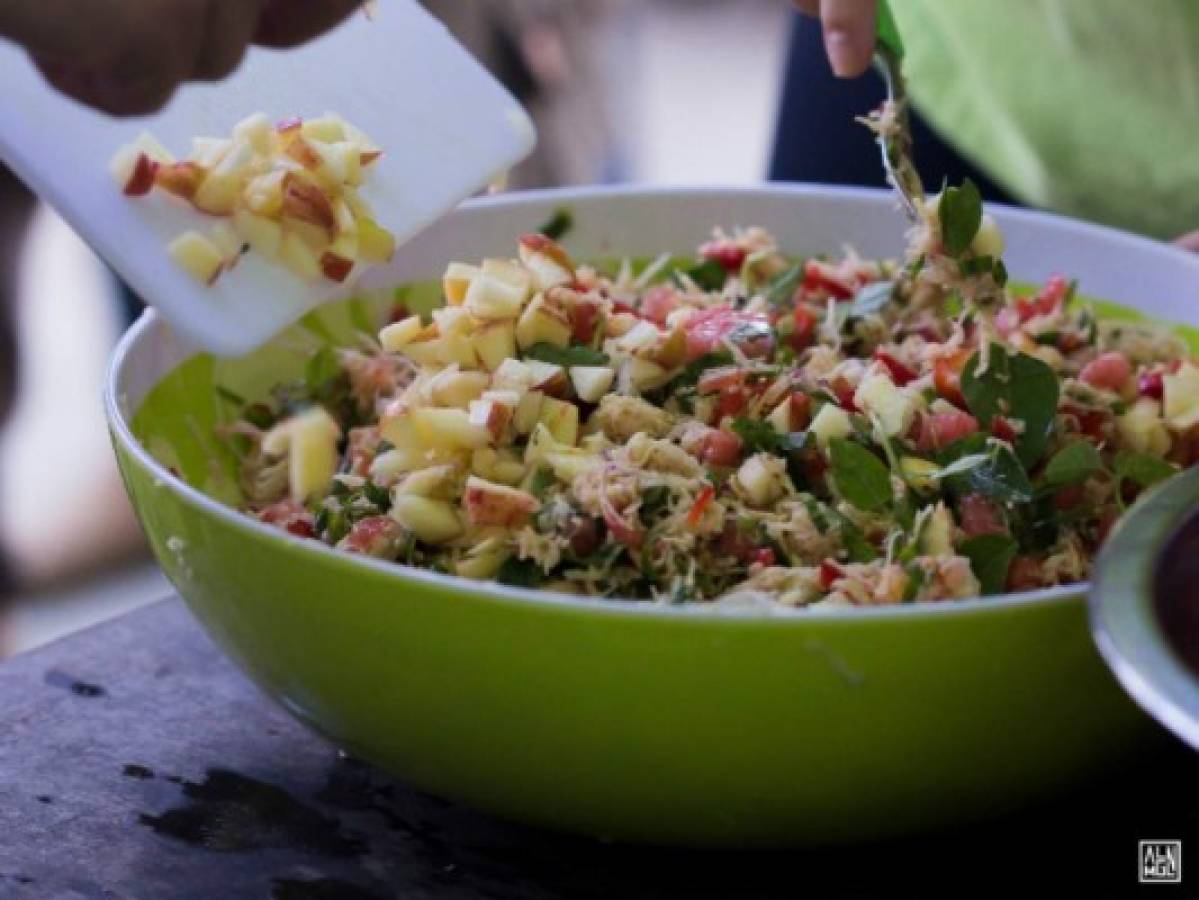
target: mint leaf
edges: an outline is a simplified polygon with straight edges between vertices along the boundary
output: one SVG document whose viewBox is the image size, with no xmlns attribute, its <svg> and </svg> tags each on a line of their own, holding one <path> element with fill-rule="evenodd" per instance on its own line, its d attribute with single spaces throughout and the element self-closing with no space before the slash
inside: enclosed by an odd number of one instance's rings
<svg viewBox="0 0 1199 900">
<path fill-rule="evenodd" d="M 1145 453 L 1123 450 L 1116 455 L 1113 465 L 1113 469 L 1118 483 L 1128 479 L 1142 488 L 1147 488 L 1178 473 L 1178 468 L 1166 460 Z"/>
<path fill-rule="evenodd" d="M 707 291 L 717 291 L 723 287 L 728 274 L 723 266 L 717 260 L 709 259 L 683 271 L 700 289 Z"/>
<path fill-rule="evenodd" d="M 989 595 L 1003 593 L 1006 589 L 1008 570 L 1017 550 L 1017 542 L 1006 534 L 981 534 L 962 542 L 957 551 L 970 560 L 972 569 L 981 586 L 982 594 Z"/>
<path fill-rule="evenodd" d="M 846 439 L 834 439 L 830 444 L 830 475 L 840 496 L 855 507 L 867 511 L 881 510 L 891 503 L 893 496 L 889 470 L 883 462 L 865 447 Z"/>
<path fill-rule="evenodd" d="M 964 253 L 970 246 L 979 229 L 982 219 L 982 198 L 975 184 L 968 177 L 960 187 L 947 187 L 943 190 L 938 208 L 938 216 L 941 228 L 942 243 L 949 255 L 956 257 Z"/>
<path fill-rule="evenodd" d="M 543 223 L 536 231 L 552 240 L 558 241 L 574 227 L 573 215 L 570 209 L 564 207 L 555 210 L 550 219 Z"/>
<path fill-rule="evenodd" d="M 766 291 L 766 299 L 770 306 L 777 307 L 789 306 L 793 299 L 795 292 L 803 277 L 804 269 L 803 263 L 796 263 L 770 281 Z"/>
<path fill-rule="evenodd" d="M 1060 450 L 1049 460 L 1044 473 L 1044 482 L 1047 487 L 1061 487 L 1080 483 L 1102 467 L 1102 461 L 1098 452 L 1093 445 L 1085 441 L 1077 441 L 1066 446 Z"/>
<path fill-rule="evenodd" d="M 1015 442 L 1017 455 L 1026 467 L 1030 467 L 1038 461 L 1043 453 L 1056 415 L 1060 390 L 1058 378 L 1049 366 L 1035 357 L 1020 353 L 1010 355 L 999 344 L 991 344 L 989 364 L 985 372 L 979 374 L 980 354 L 976 352 L 967 362 L 961 376 L 961 388 L 968 407 L 984 427 L 989 428 L 994 416 L 999 415 L 1022 422 L 1024 427 Z"/>
<path fill-rule="evenodd" d="M 531 588 L 539 586 L 544 580 L 544 575 L 540 567 L 531 559 L 519 559 L 515 557 L 511 557 L 502 564 L 496 575 L 496 581 L 502 584 L 519 587 Z"/>
<path fill-rule="evenodd" d="M 562 347 L 546 342 L 538 342 L 529 347 L 524 353 L 524 357 L 567 367 L 574 366 L 600 366 L 605 365 L 609 362 L 609 358 L 606 354 L 582 345 L 573 345 L 566 347 Z"/>
</svg>

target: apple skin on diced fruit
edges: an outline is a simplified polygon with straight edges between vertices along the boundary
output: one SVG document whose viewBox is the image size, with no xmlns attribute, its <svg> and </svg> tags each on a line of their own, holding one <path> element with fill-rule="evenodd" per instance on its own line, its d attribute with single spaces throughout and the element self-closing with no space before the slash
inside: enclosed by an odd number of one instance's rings
<svg viewBox="0 0 1199 900">
<path fill-rule="evenodd" d="M 160 166 L 155 175 L 155 184 L 160 188 L 183 199 L 191 201 L 194 197 L 204 177 L 204 170 L 192 161 L 181 161 Z"/>
<path fill-rule="evenodd" d="M 342 283 L 349 277 L 354 265 L 353 260 L 330 250 L 324 252 L 320 259 L 320 268 L 326 278 L 337 283 Z"/>
<path fill-rule="evenodd" d="M 522 527 L 540 507 L 540 502 L 532 495 L 522 490 L 488 481 L 473 475 L 467 479 L 463 500 L 468 521 L 475 526 L 495 526 L 512 529 Z"/>
<path fill-rule="evenodd" d="M 330 241 L 336 236 L 336 219 L 333 207 L 327 195 L 316 185 L 296 173 L 288 173 L 283 182 L 283 196 L 281 213 L 283 217 L 310 224 L 325 231 Z"/>
<path fill-rule="evenodd" d="M 535 344 L 543 342 L 565 348 L 569 343 L 572 331 L 569 316 L 561 306 L 548 300 L 546 294 L 538 294 L 527 304 L 516 325 L 516 339 L 520 349 L 527 349 Z"/>
<path fill-rule="evenodd" d="M 574 265 L 561 245 L 542 234 L 526 234 L 520 238 L 518 248 L 519 257 L 523 265 L 531 272 L 537 289 L 544 291 L 556 286 L 570 284 L 574 279 Z"/>
<path fill-rule="evenodd" d="M 224 258 L 218 247 L 208 238 L 196 231 L 187 231 L 174 240 L 167 249 L 172 259 L 198 282 L 205 285 L 211 285 L 221 273 L 224 265 Z"/>
</svg>

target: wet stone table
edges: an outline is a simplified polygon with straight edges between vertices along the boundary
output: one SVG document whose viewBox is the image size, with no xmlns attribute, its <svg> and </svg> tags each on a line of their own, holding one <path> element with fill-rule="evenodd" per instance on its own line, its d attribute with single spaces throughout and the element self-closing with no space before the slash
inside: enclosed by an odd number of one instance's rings
<svg viewBox="0 0 1199 900">
<path fill-rule="evenodd" d="M 1101 897 L 1137 894 L 1137 839 L 1181 838 L 1199 851 L 1199 759 L 1172 741 L 1099 784 L 1006 819 L 896 843 L 776 853 L 704 853 L 604 845 L 506 824 L 406 788 L 310 734 L 261 695 L 214 647 L 178 600 L 166 601 L 0 665 L 0 898 L 7 900 L 128 900 L 132 898 L 275 898 L 279 900 L 417 898 L 691 897 L 904 896 L 916 885 L 990 895 L 996 889 L 1054 885 Z M 1199 896 L 1199 863 L 1192 863 L 1181 890 L 1164 889 L 1176 896 Z"/>
</svg>

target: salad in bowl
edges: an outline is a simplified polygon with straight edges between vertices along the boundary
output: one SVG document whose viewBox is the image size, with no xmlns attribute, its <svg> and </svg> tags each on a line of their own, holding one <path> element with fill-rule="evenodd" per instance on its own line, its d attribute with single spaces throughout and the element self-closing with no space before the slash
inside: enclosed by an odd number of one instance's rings
<svg viewBox="0 0 1199 900">
<path fill-rule="evenodd" d="M 664 603 L 765 602 L 786 607 L 853 607 L 954 600 L 1084 581 L 1109 529 L 1139 492 L 1194 462 L 1199 451 L 1199 372 L 1185 343 L 1162 327 L 1101 318 L 1064 275 L 1015 290 L 1001 261 L 1004 239 L 969 182 L 929 202 L 903 262 L 858 256 L 793 258 L 764 227 L 718 231 L 687 260 L 666 255 L 605 265 L 576 262 L 554 236 L 539 231 L 516 237 L 513 254 L 449 264 L 442 281 L 443 305 L 421 316 L 398 305 L 378 335 L 312 355 L 303 381 L 277 384 L 268 401 L 246 404 L 220 434 L 237 449 L 244 509 L 266 523 L 354 554 L 471 578 L 565 593 Z"/>
</svg>

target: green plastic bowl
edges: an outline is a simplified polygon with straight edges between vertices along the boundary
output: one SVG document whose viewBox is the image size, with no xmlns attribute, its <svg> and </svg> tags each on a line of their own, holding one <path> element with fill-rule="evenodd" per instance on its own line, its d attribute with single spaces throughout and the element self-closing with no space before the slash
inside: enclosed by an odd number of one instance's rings
<svg viewBox="0 0 1199 900">
<path fill-rule="evenodd" d="M 391 267 L 371 274 L 372 299 L 323 307 L 251 357 L 229 361 L 196 354 L 151 312 L 126 337 L 117 352 L 106 396 L 112 435 L 127 486 L 161 566 L 211 635 L 267 693 L 332 741 L 420 788 L 512 819 L 605 838 L 704 846 L 764 846 L 874 839 L 1000 814 L 1100 772 L 1157 733 L 1109 675 L 1089 638 L 1082 586 L 965 602 L 789 613 L 588 601 L 444 576 L 341 554 L 250 520 L 225 504 L 237 498 L 229 460 L 210 430 L 229 411 L 215 389 L 220 384 L 252 398 L 300 368 L 324 339 L 349 339 L 355 328 L 373 329 L 393 300 L 392 285 L 437 278 L 449 260 L 511 253 L 517 234 L 533 229 L 560 206 L 571 206 L 578 224 L 566 242 L 579 258 L 690 252 L 714 224 L 764 224 L 794 253 L 836 251 L 846 240 L 868 255 L 898 255 L 903 225 L 887 193 L 857 190 L 774 186 L 743 190 L 605 189 L 517 195 L 469 203 L 401 250 Z M 1078 276 L 1090 292 L 1179 320 L 1199 318 L 1199 263 L 1152 242 L 1039 214 L 999 209 L 1013 271 L 1033 281 L 1060 270 Z M 417 306 L 436 295 L 427 285 L 408 289 L 403 299 Z"/>
</svg>

